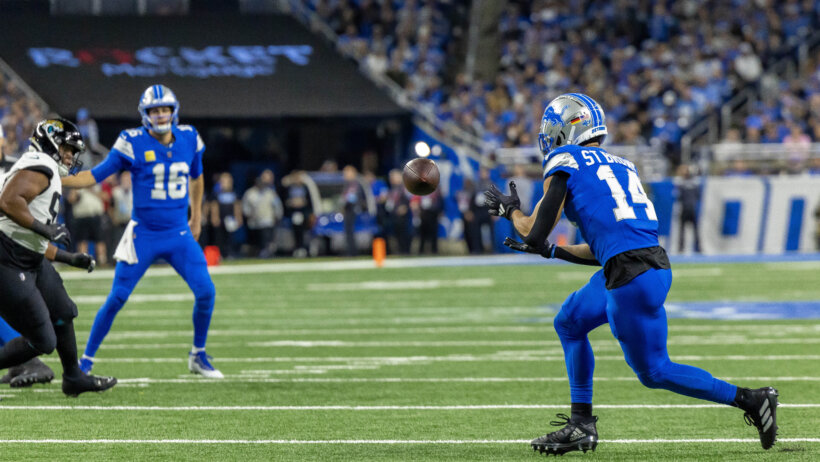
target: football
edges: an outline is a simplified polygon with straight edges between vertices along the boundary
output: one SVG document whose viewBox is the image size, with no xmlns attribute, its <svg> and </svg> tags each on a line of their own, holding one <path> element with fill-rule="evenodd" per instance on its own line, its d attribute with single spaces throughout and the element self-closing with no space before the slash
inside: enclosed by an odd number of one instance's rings
<svg viewBox="0 0 820 462">
<path fill-rule="evenodd" d="M 437 165 L 432 159 L 418 157 L 408 162 L 404 167 L 402 175 L 404 186 L 410 193 L 421 196 L 429 194 L 436 190 L 439 183 L 440 175 Z"/>
</svg>

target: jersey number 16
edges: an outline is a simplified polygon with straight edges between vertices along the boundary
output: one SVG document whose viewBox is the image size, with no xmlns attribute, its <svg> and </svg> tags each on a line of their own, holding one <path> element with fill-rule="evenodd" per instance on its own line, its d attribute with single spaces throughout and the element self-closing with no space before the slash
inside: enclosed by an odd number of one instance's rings
<svg viewBox="0 0 820 462">
<path fill-rule="evenodd" d="M 609 187 L 616 206 L 613 210 L 616 221 L 620 221 L 624 219 L 637 219 L 633 206 L 632 208 L 627 201 L 627 196 L 617 179 L 611 167 L 607 165 L 603 165 L 598 168 L 597 173 L 598 178 L 606 182 Z M 628 190 L 631 196 L 631 200 L 632 204 L 646 204 L 645 212 L 648 220 L 653 221 L 657 221 L 657 216 L 653 205 L 646 195 L 637 174 L 631 170 L 627 170 L 628 174 Z"/>
<path fill-rule="evenodd" d="M 154 187 L 151 191 L 151 198 L 159 200 L 174 199 L 180 199 L 186 197 L 189 169 L 189 165 L 185 162 L 175 162 L 168 165 L 167 186 L 167 190 L 165 181 L 166 173 L 166 164 L 162 163 L 156 164 L 152 170 L 154 177 Z"/>
</svg>

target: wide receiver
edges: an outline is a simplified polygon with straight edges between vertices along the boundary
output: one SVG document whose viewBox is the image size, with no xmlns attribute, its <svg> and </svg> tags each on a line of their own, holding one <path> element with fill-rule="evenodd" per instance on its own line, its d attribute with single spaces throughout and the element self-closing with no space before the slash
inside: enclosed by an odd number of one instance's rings
<svg viewBox="0 0 820 462">
<path fill-rule="evenodd" d="M 619 341 L 626 360 L 642 384 L 650 388 L 661 388 L 692 397 L 742 408 L 748 424 L 757 427 L 763 448 L 768 449 L 774 444 L 778 428 L 776 423 L 777 391 L 772 387 L 750 390 L 716 379 L 708 371 L 671 361 L 667 352 L 667 325 L 664 303 L 672 281 L 671 267 L 665 251 L 658 244 L 658 223 L 653 205 L 644 192 L 634 164 L 599 147 L 607 134 L 603 109 L 589 96 L 573 93 L 559 96 L 546 107 L 540 129 L 539 146 L 544 155 L 544 194 L 530 217 L 522 214 L 514 182 L 510 183 L 511 195 L 505 195 L 493 186 L 487 193 L 486 201 L 491 213 L 509 219 L 523 239 L 523 243 L 508 238 L 505 244 L 514 249 L 586 265 L 603 266 L 586 285 L 568 297 L 553 322 L 564 351 L 571 392 L 571 417 L 559 413 L 559 420 L 551 423 L 564 428 L 535 439 L 531 444 L 534 450 L 555 454 L 578 450 L 594 450 L 598 440 L 596 417 L 592 415 L 592 400 L 594 357 L 587 334 L 598 326 L 609 323 L 612 333 Z M 578 227 L 586 244 L 563 246 L 550 245 L 547 238 L 563 211 Z"/>
</svg>

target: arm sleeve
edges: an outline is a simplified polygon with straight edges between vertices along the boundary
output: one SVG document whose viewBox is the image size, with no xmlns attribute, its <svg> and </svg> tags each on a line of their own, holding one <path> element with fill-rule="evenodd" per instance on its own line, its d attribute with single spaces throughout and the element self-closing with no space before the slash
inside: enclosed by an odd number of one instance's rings
<svg viewBox="0 0 820 462">
<path fill-rule="evenodd" d="M 522 236 L 525 243 L 536 248 L 543 248 L 548 236 L 552 229 L 559 211 L 562 203 L 566 195 L 568 174 L 560 172 L 552 176 L 549 187 L 536 213 L 536 218 L 528 236 Z"/>
<path fill-rule="evenodd" d="M 603 266 L 595 259 L 586 259 L 579 257 L 560 247 L 556 245 L 552 249 L 552 258 L 558 258 L 566 261 L 572 263 L 591 266 Z"/>
</svg>

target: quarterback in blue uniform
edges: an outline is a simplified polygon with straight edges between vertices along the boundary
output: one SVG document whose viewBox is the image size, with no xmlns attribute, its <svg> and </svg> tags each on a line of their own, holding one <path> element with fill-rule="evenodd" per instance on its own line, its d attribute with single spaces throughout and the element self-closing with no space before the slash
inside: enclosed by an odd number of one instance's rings
<svg viewBox="0 0 820 462">
<path fill-rule="evenodd" d="M 194 336 L 188 364 L 190 371 L 211 378 L 223 378 L 223 374 L 212 366 L 205 352 L 205 345 L 215 299 L 215 289 L 208 272 L 205 258 L 197 242 L 201 228 L 201 208 L 203 192 L 202 157 L 205 147 L 201 138 L 192 126 L 178 124 L 179 103 L 173 92 L 163 85 L 153 85 L 143 92 L 138 108 L 142 118 L 142 127 L 124 130 L 116 141 L 107 158 L 93 169 L 65 179 L 64 185 L 70 187 L 86 187 L 102 181 L 109 176 L 123 170 L 130 170 L 133 184 L 133 207 L 132 218 L 115 252 L 116 265 L 114 282 L 110 294 L 96 315 L 81 363 L 83 370 L 90 370 L 97 350 L 110 329 L 114 319 L 149 266 L 159 259 L 164 259 L 183 277 L 195 296 L 193 315 Z M 189 201 L 191 209 L 190 221 L 188 217 Z"/>
<path fill-rule="evenodd" d="M 666 349 L 667 327 L 664 303 L 672 281 L 671 267 L 665 251 L 658 244 L 658 223 L 654 208 L 643 189 L 635 167 L 630 161 L 611 154 L 600 147 L 607 133 L 603 111 L 595 101 L 583 94 L 572 93 L 559 96 L 548 105 L 543 115 L 538 144 L 544 155 L 544 194 L 530 217 L 522 214 L 514 182 L 510 183 L 511 195 L 505 195 L 494 186 L 485 194 L 490 213 L 509 219 L 525 242 L 508 239 L 504 243 L 515 250 L 539 254 L 547 258 L 559 258 L 575 263 L 602 267 L 585 286 L 568 297 L 553 322 L 564 351 L 571 392 L 571 417 L 561 413 L 553 424 L 564 428 L 532 440 L 532 449 L 551 454 L 561 454 L 576 450 L 594 450 L 597 444 L 597 417 L 592 415 L 592 396 L 594 357 L 587 334 L 597 327 L 607 323 L 620 344 L 626 360 L 644 386 L 672 391 L 684 395 L 738 407 L 746 411 L 746 422 L 757 427 L 763 448 L 768 450 L 776 440 L 777 389 L 769 387 L 751 390 L 716 379 L 705 370 L 671 361 Z M 579 228 L 585 244 L 564 246 L 551 245 L 547 239 L 562 212 Z"/>
</svg>

